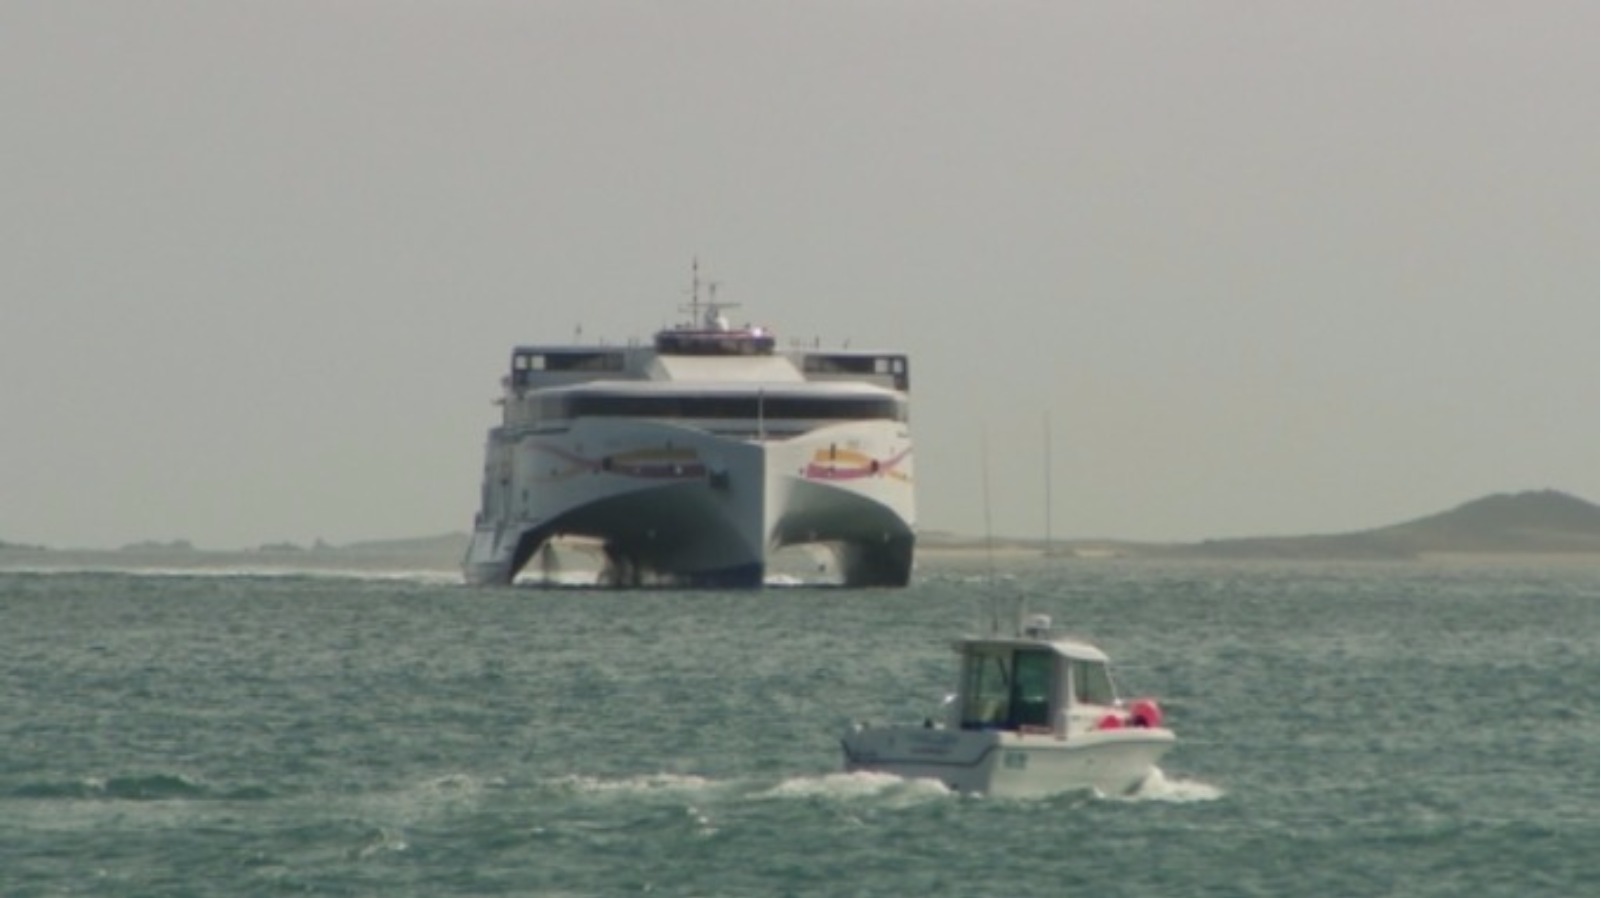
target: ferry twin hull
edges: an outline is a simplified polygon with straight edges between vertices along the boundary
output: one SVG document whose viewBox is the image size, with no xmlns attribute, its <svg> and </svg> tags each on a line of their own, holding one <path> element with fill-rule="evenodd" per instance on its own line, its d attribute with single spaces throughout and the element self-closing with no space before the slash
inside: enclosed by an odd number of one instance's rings
<svg viewBox="0 0 1601 898">
<path fill-rule="evenodd" d="M 508 584 L 543 543 L 559 535 L 585 536 L 602 542 L 607 558 L 605 581 L 618 586 L 660 582 L 706 586 L 761 586 L 771 552 L 788 545 L 823 544 L 837 549 L 844 582 L 854 586 L 904 586 L 909 578 L 913 547 L 911 451 L 904 425 L 893 422 L 857 422 L 817 429 L 789 439 L 738 439 L 667 423 L 588 421 L 559 434 L 491 438 L 490 454 L 498 482 L 475 531 L 465 568 L 469 581 L 481 584 Z"/>
<path fill-rule="evenodd" d="M 934 779 L 956 792 L 1004 797 L 1041 797 L 1064 792 L 1092 789 L 1106 795 L 1123 795 L 1138 789 L 1176 739 L 1171 731 L 1159 728 L 1094 731 L 1062 739 L 1050 733 L 1030 734 L 1002 731 L 979 731 L 893 726 L 853 730 L 842 739 L 846 771 L 880 771 L 911 779 Z"/>
</svg>

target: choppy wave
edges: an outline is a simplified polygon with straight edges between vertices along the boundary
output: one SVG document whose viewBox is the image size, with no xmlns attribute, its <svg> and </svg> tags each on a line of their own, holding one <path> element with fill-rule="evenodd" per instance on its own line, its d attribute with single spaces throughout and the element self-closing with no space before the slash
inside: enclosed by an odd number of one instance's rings
<svg viewBox="0 0 1601 898">
<path fill-rule="evenodd" d="M 350 806 L 363 820 L 379 822 L 384 827 L 408 826 L 443 816 L 471 813 L 483 805 L 489 793 L 505 787 L 505 781 L 495 777 L 485 777 L 463 773 L 452 773 L 426 778 L 394 788 L 364 794 L 351 799 Z M 396 839 L 386 836 L 378 842 L 393 849 Z"/>
<path fill-rule="evenodd" d="M 270 791 L 257 786 L 221 788 L 184 774 L 152 773 L 83 778 L 63 781 L 43 781 L 18 785 L 7 793 L 10 798 L 41 800 L 89 801 L 258 801 L 274 797 Z"/>
</svg>

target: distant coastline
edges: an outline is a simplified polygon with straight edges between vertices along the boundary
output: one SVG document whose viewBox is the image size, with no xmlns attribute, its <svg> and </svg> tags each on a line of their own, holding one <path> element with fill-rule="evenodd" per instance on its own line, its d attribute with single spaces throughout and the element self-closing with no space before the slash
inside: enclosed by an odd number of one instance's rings
<svg viewBox="0 0 1601 898">
<path fill-rule="evenodd" d="M 1549 490 L 1485 496 L 1444 512 L 1393 525 L 1345 533 L 1280 537 L 1253 537 L 1205 540 L 1192 543 L 1155 543 L 1109 539 L 1045 541 L 1041 539 L 998 538 L 933 531 L 918 534 L 917 556 L 932 562 L 1010 561 L 1020 559 L 1119 559 L 1355 561 L 1470 559 L 1531 561 L 1544 558 L 1595 561 L 1601 553 L 1601 505 L 1563 493 Z M 434 536 L 333 545 L 319 540 L 309 547 L 280 542 L 243 550 L 210 550 L 197 548 L 187 540 L 144 541 L 113 550 L 66 549 L 0 541 L 0 567 L 15 569 L 72 567 L 103 568 L 270 570 L 456 570 L 470 537 L 465 533 L 447 533 Z"/>
<path fill-rule="evenodd" d="M 1155 543 L 1115 540 L 1064 540 L 1048 546 L 1041 540 L 995 540 L 995 548 L 1083 558 L 1104 557 L 1247 560 L 1395 560 L 1467 557 L 1597 556 L 1601 537 L 1601 505 L 1564 493 L 1549 490 L 1487 496 L 1439 513 L 1393 525 L 1344 533 L 1275 537 L 1249 537 L 1205 540 L 1191 543 Z M 920 534 L 918 550 L 946 548 L 976 551 L 986 550 L 986 539 L 945 534 Z"/>
</svg>

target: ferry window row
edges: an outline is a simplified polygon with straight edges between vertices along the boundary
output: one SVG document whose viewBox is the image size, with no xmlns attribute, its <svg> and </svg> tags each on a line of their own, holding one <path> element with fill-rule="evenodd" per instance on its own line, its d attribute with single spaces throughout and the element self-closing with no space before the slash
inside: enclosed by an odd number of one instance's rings
<svg viewBox="0 0 1601 898">
<path fill-rule="evenodd" d="M 525 400 L 538 420 L 570 419 L 585 417 L 636 417 L 641 418 L 771 420 L 797 419 L 812 420 L 907 420 L 907 407 L 904 401 L 894 397 L 851 396 L 843 397 L 790 396 L 642 395 L 570 394 L 551 396 L 530 396 Z"/>
<path fill-rule="evenodd" d="M 809 374 L 834 375 L 873 375 L 890 377 L 898 389 L 905 390 L 909 388 L 909 375 L 907 357 L 900 355 L 883 356 L 845 353 L 841 354 L 809 353 L 804 357 L 804 370 Z"/>
<path fill-rule="evenodd" d="M 812 353 L 805 356 L 805 371 L 819 373 L 898 374 L 906 372 L 906 359 L 902 356 L 835 355 Z"/>
<path fill-rule="evenodd" d="M 577 371 L 582 372 L 609 372 L 622 371 L 625 366 L 624 354 L 619 351 L 566 351 L 537 353 L 519 352 L 513 356 L 513 377 L 515 382 L 520 385 L 526 382 L 531 372 Z"/>
</svg>

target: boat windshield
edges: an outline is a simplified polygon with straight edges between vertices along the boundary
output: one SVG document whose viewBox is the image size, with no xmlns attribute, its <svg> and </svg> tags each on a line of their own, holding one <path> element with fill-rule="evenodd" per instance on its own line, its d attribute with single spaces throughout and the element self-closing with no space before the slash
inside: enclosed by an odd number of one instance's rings
<svg viewBox="0 0 1601 898">
<path fill-rule="evenodd" d="M 1049 727 L 1054 657 L 1050 651 L 1025 649 L 1014 651 L 1001 647 L 974 650 L 968 657 L 964 670 L 962 724 L 965 729 L 998 729 L 1015 730 L 1021 727 Z"/>
<path fill-rule="evenodd" d="M 991 729 L 1003 727 L 1008 716 L 1011 679 L 1007 654 L 999 650 L 975 651 L 967 656 L 964 668 L 962 727 L 966 729 Z"/>
<path fill-rule="evenodd" d="M 1079 660 L 1071 660 L 1070 665 L 1070 673 L 1075 701 L 1082 704 L 1113 705 L 1116 701 L 1116 695 L 1107 664 L 1099 661 Z"/>
<path fill-rule="evenodd" d="M 1015 658 L 1015 684 L 1012 713 L 1009 728 L 1032 727 L 1046 727 L 1050 725 L 1050 710 L 1051 684 L 1054 667 L 1054 654 L 1044 650 L 1019 650 Z"/>
</svg>

